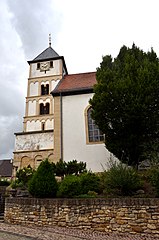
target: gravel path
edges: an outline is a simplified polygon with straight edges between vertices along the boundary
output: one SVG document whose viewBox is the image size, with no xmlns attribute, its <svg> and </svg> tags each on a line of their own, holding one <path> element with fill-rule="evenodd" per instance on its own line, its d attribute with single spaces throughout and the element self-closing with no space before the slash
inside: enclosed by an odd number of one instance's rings
<svg viewBox="0 0 159 240">
<path fill-rule="evenodd" d="M 0 240 L 29 240 L 33 239 L 40 240 L 80 240 L 86 239 L 91 240 L 155 240 L 159 239 L 159 237 L 153 237 L 149 235 L 144 236 L 128 234 L 107 233 L 95 232 L 88 230 L 87 231 L 61 227 L 53 226 L 55 227 L 29 227 L 18 225 L 13 225 L 4 223 L 0 223 Z"/>
</svg>

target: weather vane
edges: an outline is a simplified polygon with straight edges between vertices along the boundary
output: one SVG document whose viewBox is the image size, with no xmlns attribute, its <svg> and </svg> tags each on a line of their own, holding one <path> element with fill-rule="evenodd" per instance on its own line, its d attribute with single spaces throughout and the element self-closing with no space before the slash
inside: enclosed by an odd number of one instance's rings
<svg viewBox="0 0 159 240">
<path fill-rule="evenodd" d="M 51 47 L 51 34 L 49 34 L 49 47 Z"/>
</svg>

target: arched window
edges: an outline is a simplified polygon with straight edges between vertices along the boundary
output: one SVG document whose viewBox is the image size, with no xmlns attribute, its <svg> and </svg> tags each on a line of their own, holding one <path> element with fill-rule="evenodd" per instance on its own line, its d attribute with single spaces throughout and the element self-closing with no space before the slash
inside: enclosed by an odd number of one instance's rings
<svg viewBox="0 0 159 240">
<path fill-rule="evenodd" d="M 45 114 L 49 114 L 50 104 L 48 103 L 46 103 L 45 110 Z"/>
<path fill-rule="evenodd" d="M 48 103 L 47 102 L 45 106 L 43 103 L 40 103 L 40 115 L 47 114 L 49 114 L 50 110 L 50 104 Z"/>
<path fill-rule="evenodd" d="M 49 84 L 46 84 L 46 86 L 42 84 L 41 87 L 41 95 L 48 95 L 49 93 Z"/>
<path fill-rule="evenodd" d="M 44 104 L 42 103 L 40 103 L 40 115 L 44 114 Z"/>
<path fill-rule="evenodd" d="M 98 126 L 96 125 L 94 120 L 92 119 L 91 115 L 92 111 L 91 106 L 89 109 L 88 107 L 87 114 L 87 123 L 88 127 L 87 125 L 88 129 L 88 142 L 92 143 L 93 142 L 99 142 L 104 141 L 104 136 L 101 131 L 100 131 Z"/>
</svg>

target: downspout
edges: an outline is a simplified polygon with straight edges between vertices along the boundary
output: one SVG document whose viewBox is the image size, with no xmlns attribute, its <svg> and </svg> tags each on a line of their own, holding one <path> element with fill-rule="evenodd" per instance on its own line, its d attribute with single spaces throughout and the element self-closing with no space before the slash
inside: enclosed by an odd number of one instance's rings
<svg viewBox="0 0 159 240">
<path fill-rule="evenodd" d="M 61 135 L 61 140 L 60 138 L 61 142 L 61 146 L 60 151 L 61 151 L 60 156 L 61 154 L 61 160 L 63 160 L 63 115 L 62 100 L 62 95 L 60 92 L 60 121 Z"/>
</svg>

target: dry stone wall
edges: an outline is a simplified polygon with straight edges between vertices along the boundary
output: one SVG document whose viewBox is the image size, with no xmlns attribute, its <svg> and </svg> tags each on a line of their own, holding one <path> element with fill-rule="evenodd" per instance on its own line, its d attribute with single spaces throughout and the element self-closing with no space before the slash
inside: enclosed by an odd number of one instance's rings
<svg viewBox="0 0 159 240">
<path fill-rule="evenodd" d="M 5 206 L 5 222 L 16 224 L 34 225 L 43 226 L 49 226 L 54 225 L 63 226 L 86 229 L 92 229 L 100 231 L 111 232 L 116 231 L 120 232 L 124 232 L 146 234 L 150 233 L 159 236 L 159 199 L 149 199 L 127 198 L 105 199 L 45 199 L 23 198 L 7 198 Z"/>
</svg>

